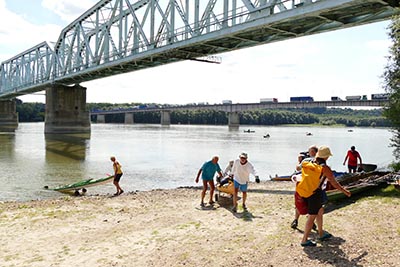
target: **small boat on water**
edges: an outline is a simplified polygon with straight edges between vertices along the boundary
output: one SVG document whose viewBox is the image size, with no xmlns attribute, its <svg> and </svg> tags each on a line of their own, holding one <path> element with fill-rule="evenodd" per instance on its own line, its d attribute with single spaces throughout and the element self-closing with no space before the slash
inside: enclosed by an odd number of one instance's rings
<svg viewBox="0 0 400 267">
<path fill-rule="evenodd" d="M 243 131 L 246 133 L 253 133 L 256 131 L 248 129 Z"/>
</svg>

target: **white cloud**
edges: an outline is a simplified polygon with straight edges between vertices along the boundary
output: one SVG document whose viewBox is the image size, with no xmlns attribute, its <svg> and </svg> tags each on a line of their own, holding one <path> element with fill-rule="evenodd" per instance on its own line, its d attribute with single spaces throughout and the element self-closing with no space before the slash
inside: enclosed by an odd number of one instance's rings
<svg viewBox="0 0 400 267">
<path fill-rule="evenodd" d="M 61 27 L 53 24 L 43 24 L 41 25 L 33 24 L 26 20 L 23 15 L 16 14 L 7 9 L 5 2 L 5 0 L 0 0 L 0 38 L 1 42 L 0 44 L 1 50 L 0 61 L 3 61 L 32 47 L 46 40 L 56 40 L 61 30 Z"/>
<path fill-rule="evenodd" d="M 288 101 L 290 96 L 303 95 L 311 95 L 317 100 L 325 100 L 334 95 L 342 97 L 355 94 L 366 94 L 380 92 L 378 76 L 381 74 L 390 41 L 382 37 L 382 26 L 362 26 L 366 28 L 355 28 L 350 32 L 346 30 L 288 40 L 252 48 L 239 50 L 221 55 L 223 61 L 220 65 L 190 61 L 171 64 L 84 83 L 82 85 L 88 87 L 87 102 L 136 102 L 177 103 L 201 102 L 218 103 L 225 99 L 230 99 L 235 103 L 256 102 L 265 97 L 276 97 L 281 101 Z M 5 0 L 0 0 L 0 54 L 0 61 L 15 55 L 45 40 L 55 41 L 64 26 L 45 24 L 39 25 L 30 23 L 24 16 L 6 10 Z M 71 23 L 98 1 L 92 0 L 42 0 L 42 6 L 56 14 L 67 23 Z M 359 36 L 365 37 L 362 42 Z M 369 34 L 370 28 L 375 30 Z M 363 31 L 368 33 L 358 34 Z M 29 99 L 29 95 L 23 98 Z"/>
<path fill-rule="evenodd" d="M 81 0 L 77 1 L 65 0 L 42 0 L 42 6 L 50 10 L 60 16 L 63 21 L 70 23 L 72 22 L 80 16 L 87 10 L 91 8 L 97 1 L 93 0 Z"/>
</svg>

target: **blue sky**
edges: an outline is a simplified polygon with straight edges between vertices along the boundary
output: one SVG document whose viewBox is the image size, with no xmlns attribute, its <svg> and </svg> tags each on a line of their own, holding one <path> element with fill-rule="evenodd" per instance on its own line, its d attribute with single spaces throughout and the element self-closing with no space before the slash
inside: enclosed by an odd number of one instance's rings
<svg viewBox="0 0 400 267">
<path fill-rule="evenodd" d="M 312 95 L 315 100 L 328 100 L 331 96 L 362 95 L 383 92 L 381 75 L 387 62 L 390 41 L 387 35 L 388 21 L 274 43 L 222 54 L 222 64 L 218 65 L 191 61 L 172 64 L 94 81 L 81 84 L 87 87 L 87 102 L 106 102 L 121 103 L 125 102 L 162 103 L 172 103 L 181 104 L 197 102 L 219 103 L 225 99 L 230 99 L 235 103 L 258 102 L 260 98 L 275 97 L 282 101 L 288 101 L 290 96 Z M 66 0 L 0 0 L 0 61 L 3 61 L 43 41 L 56 41 L 61 30 L 98 1 L 82 0 L 78 1 Z M 43 94 L 20 97 L 24 101 L 45 101 Z"/>
</svg>

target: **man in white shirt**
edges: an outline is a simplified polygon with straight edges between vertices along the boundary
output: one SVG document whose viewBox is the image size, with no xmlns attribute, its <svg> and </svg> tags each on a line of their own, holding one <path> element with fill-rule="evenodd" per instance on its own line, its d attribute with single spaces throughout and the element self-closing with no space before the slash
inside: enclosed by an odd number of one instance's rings
<svg viewBox="0 0 400 267">
<path fill-rule="evenodd" d="M 244 211 L 247 211 L 246 203 L 247 193 L 247 185 L 249 181 L 249 175 L 252 174 L 255 176 L 255 181 L 259 184 L 260 180 L 254 167 L 247 159 L 248 157 L 247 153 L 241 153 L 238 159 L 234 162 L 232 171 L 233 175 L 235 191 L 233 197 L 233 206 L 232 211 L 236 213 L 237 211 L 237 198 L 239 190 L 242 192 L 243 198 L 243 207 Z"/>
</svg>

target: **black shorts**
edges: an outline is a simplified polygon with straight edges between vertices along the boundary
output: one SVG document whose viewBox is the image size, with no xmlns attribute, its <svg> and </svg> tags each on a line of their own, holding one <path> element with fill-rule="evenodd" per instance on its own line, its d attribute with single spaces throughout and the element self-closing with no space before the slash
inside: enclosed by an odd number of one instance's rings
<svg viewBox="0 0 400 267">
<path fill-rule="evenodd" d="M 348 165 L 348 169 L 350 170 L 357 171 L 357 165 L 355 166 Z"/>
<path fill-rule="evenodd" d="M 321 207 L 322 209 L 322 194 L 321 189 L 317 189 L 310 197 L 303 199 L 306 201 L 307 205 L 308 214 L 313 215 L 317 215 L 320 209 Z"/>
<path fill-rule="evenodd" d="M 117 174 L 114 179 L 115 182 L 119 182 L 121 177 L 123 174 L 121 173 L 122 174 Z"/>
</svg>

